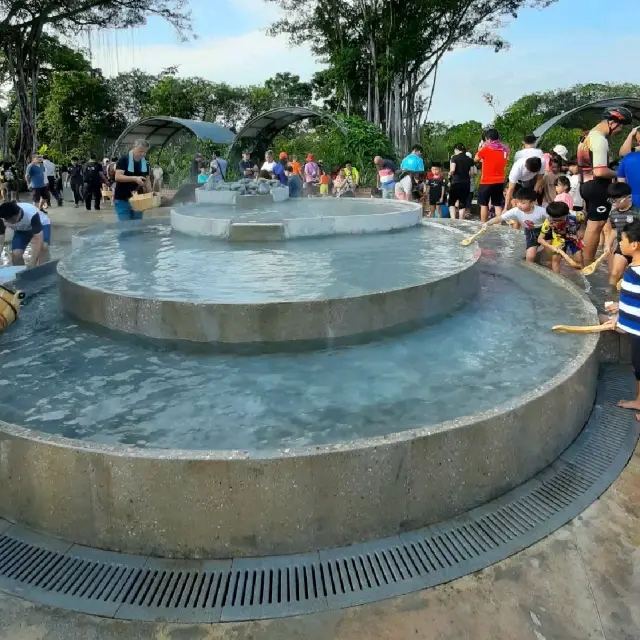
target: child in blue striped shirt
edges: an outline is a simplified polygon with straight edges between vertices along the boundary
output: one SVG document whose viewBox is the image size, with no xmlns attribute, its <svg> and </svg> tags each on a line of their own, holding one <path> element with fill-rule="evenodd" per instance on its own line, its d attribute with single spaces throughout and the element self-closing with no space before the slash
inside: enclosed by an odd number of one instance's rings
<svg viewBox="0 0 640 640">
<path fill-rule="evenodd" d="M 631 339 L 631 360 L 638 387 L 635 399 L 630 401 L 622 400 L 617 403 L 619 407 L 640 411 L 640 221 L 635 221 L 625 225 L 622 230 L 620 244 L 620 249 L 623 255 L 632 260 L 624 273 L 618 306 L 618 313 L 615 323 L 617 329 L 629 334 Z M 640 414 L 636 414 L 636 418 L 640 421 Z"/>
</svg>

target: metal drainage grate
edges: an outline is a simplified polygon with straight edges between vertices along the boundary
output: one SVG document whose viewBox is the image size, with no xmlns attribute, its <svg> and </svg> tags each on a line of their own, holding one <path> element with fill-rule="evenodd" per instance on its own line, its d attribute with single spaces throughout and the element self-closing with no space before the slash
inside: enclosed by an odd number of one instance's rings
<svg viewBox="0 0 640 640">
<path fill-rule="evenodd" d="M 628 462 L 640 433 L 640 426 L 633 413 L 616 408 L 614 401 L 634 391 L 634 380 L 620 367 L 603 368 L 594 410 L 582 434 L 554 463 L 531 480 L 501 498 L 444 523 L 378 541 L 302 555 L 215 561 L 174 561 L 106 552 L 70 544 L 0 520 L 0 589 L 33 601 L 85 613 L 131 620 L 161 620 L 175 622 L 211 622 L 281 617 L 347 607 L 403 594 L 455 579 L 501 560 L 543 538 L 579 514 L 607 488 Z"/>
</svg>

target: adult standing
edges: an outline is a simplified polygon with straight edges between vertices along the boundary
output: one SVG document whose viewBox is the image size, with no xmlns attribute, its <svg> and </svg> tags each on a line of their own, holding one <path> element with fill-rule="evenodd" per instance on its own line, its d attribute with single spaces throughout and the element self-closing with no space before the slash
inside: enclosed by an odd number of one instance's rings
<svg viewBox="0 0 640 640">
<path fill-rule="evenodd" d="M 96 154 L 92 153 L 89 158 L 89 162 L 85 166 L 83 172 L 84 196 L 85 207 L 87 211 L 91 211 L 91 201 L 94 200 L 94 207 L 96 211 L 100 211 L 101 193 L 102 184 L 108 186 L 108 182 L 104 172 L 104 167 L 99 161 L 98 163 Z"/>
<path fill-rule="evenodd" d="M 273 168 L 276 163 L 274 158 L 274 154 L 272 150 L 267 150 L 265 154 L 265 160 L 261 168 L 262 171 L 267 171 L 271 173 L 273 170 Z"/>
<path fill-rule="evenodd" d="M 164 172 L 162 167 L 158 163 L 153 169 L 152 173 L 153 179 L 153 189 L 155 193 L 159 193 L 162 191 L 163 187 Z"/>
<path fill-rule="evenodd" d="M 320 181 L 320 170 L 318 165 L 316 162 L 313 154 L 308 154 L 306 160 L 303 171 L 304 175 L 304 191 L 306 195 L 312 195 L 315 185 Z"/>
<path fill-rule="evenodd" d="M 464 219 L 468 199 L 470 192 L 470 183 L 474 164 L 472 159 L 467 153 L 466 145 L 459 143 L 454 146 L 454 154 L 451 158 L 449 172 L 451 182 L 449 191 L 448 202 L 451 219 Z"/>
<path fill-rule="evenodd" d="M 150 146 L 146 140 L 140 139 L 135 141 L 132 148 L 128 154 L 120 157 L 116 165 L 116 184 L 114 194 L 114 208 L 119 221 L 137 220 L 143 218 L 143 213 L 133 210 L 129 202 L 132 195 L 140 189 L 147 192 L 152 191 L 149 176 L 149 168 L 145 156 Z"/>
<path fill-rule="evenodd" d="M 192 183 L 198 181 L 198 177 L 200 174 L 202 157 L 200 153 L 196 153 L 193 160 L 191 161 L 190 170 L 190 180 Z"/>
<path fill-rule="evenodd" d="M 57 202 L 58 206 L 62 206 L 62 198 L 56 187 L 56 165 L 45 155 L 43 158 L 43 166 L 45 170 L 45 175 L 49 192 L 49 198 L 47 202 L 50 207 L 50 198 L 52 194 Z"/>
<path fill-rule="evenodd" d="M 509 183 L 507 189 L 505 207 L 508 211 L 511 207 L 514 193 L 518 187 L 533 187 L 537 193 L 541 192 L 543 187 L 544 171 L 542 159 L 537 156 L 530 156 L 522 158 L 514 163 L 509 174 Z"/>
<path fill-rule="evenodd" d="M 632 192 L 632 202 L 634 207 L 640 207 L 640 130 L 637 126 L 630 135 L 630 148 L 635 149 L 624 155 L 618 169 L 617 173 L 618 181 L 628 183 Z M 624 144 L 621 150 L 621 156 L 624 148 Z"/>
<path fill-rule="evenodd" d="M 632 113 L 624 107 L 612 107 L 604 111 L 602 120 L 585 137 L 578 146 L 577 157 L 582 183 L 580 192 L 585 202 L 587 224 L 584 239 L 583 257 L 586 266 L 594 260 L 600 240 L 600 235 L 609 217 L 611 209 L 608 193 L 608 187 L 617 174 L 608 167 L 610 159 L 608 138 L 621 130 L 632 122 Z"/>
<path fill-rule="evenodd" d="M 380 191 L 383 199 L 394 199 L 395 195 L 395 173 L 397 170 L 397 166 L 394 161 L 377 156 L 375 156 L 373 162 L 377 169 L 377 187 Z"/>
<path fill-rule="evenodd" d="M 543 177 L 542 184 L 542 203 L 545 207 L 556 199 L 556 180 L 561 174 L 561 166 L 562 159 L 554 155 L 553 154 L 549 162 L 549 166 Z"/>
<path fill-rule="evenodd" d="M 525 159 L 529 157 L 539 157 L 543 161 L 543 151 L 536 147 L 537 138 L 532 133 L 524 137 L 522 145 L 523 148 L 517 151 L 514 156 L 514 163 L 522 159 Z"/>
<path fill-rule="evenodd" d="M 640 127 L 636 127 L 631 130 L 622 146 L 620 147 L 619 154 L 620 157 L 623 157 L 634 151 L 640 151 L 640 138 L 639 133 Z"/>
<path fill-rule="evenodd" d="M 215 167 L 218 170 L 223 180 L 226 178 L 226 172 L 228 164 L 224 158 L 217 156 L 216 152 L 212 152 L 212 159 L 210 163 L 210 168 L 212 171 Z"/>
<path fill-rule="evenodd" d="M 69 172 L 69 180 L 74 199 L 74 207 L 79 208 L 80 204 L 83 200 L 83 196 L 82 192 L 83 188 L 83 168 L 78 157 L 73 157 Z"/>
<path fill-rule="evenodd" d="M 494 206 L 496 217 L 501 215 L 504 204 L 504 193 L 505 171 L 510 152 L 508 147 L 501 142 L 499 133 L 494 127 L 484 132 L 483 140 L 475 157 L 475 162 L 482 162 L 480 185 L 478 191 L 478 202 L 480 206 L 481 220 L 484 224 L 488 219 L 490 204 Z"/>
<path fill-rule="evenodd" d="M 239 162 L 238 167 L 239 174 L 241 178 L 250 178 L 254 177 L 253 166 L 250 157 L 249 151 L 245 149 L 242 152 L 242 158 Z"/>
<path fill-rule="evenodd" d="M 32 191 L 33 202 L 37 205 L 43 201 L 50 204 L 50 195 L 47 183 L 45 169 L 43 165 L 43 159 L 41 155 L 36 155 L 31 163 L 27 167 L 25 173 L 25 179 L 29 187 Z"/>
<path fill-rule="evenodd" d="M 274 177 L 278 179 L 280 183 L 286 186 L 287 184 L 287 177 L 285 171 L 285 167 L 288 166 L 288 158 L 286 153 L 281 152 L 279 161 L 274 164 L 272 170 Z"/>
<path fill-rule="evenodd" d="M 402 160 L 400 168 L 402 170 L 414 172 L 424 172 L 423 147 L 417 144 L 412 147 L 411 153 Z"/>
<path fill-rule="evenodd" d="M 302 168 L 297 156 L 293 155 L 290 162 L 289 163 L 293 170 L 294 174 L 301 178 L 302 180 Z"/>
</svg>

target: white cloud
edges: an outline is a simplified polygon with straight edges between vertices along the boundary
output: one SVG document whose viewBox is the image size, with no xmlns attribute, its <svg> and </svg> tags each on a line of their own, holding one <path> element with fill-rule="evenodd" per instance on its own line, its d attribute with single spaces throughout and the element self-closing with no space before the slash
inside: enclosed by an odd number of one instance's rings
<svg viewBox="0 0 640 640">
<path fill-rule="evenodd" d="M 289 48 L 286 36 L 269 37 L 264 31 L 257 30 L 240 35 L 218 38 L 203 39 L 187 44 L 144 45 L 129 41 L 117 47 L 117 58 L 115 47 L 107 43 L 103 46 L 99 43 L 92 47 L 93 64 L 103 69 L 104 74 L 109 76 L 137 67 L 156 74 L 169 66 L 178 66 L 180 76 L 200 76 L 212 81 L 241 85 L 260 83 L 279 72 L 287 71 L 298 75 L 304 80 L 308 80 L 321 66 L 313 57 L 308 47 Z"/>
</svg>

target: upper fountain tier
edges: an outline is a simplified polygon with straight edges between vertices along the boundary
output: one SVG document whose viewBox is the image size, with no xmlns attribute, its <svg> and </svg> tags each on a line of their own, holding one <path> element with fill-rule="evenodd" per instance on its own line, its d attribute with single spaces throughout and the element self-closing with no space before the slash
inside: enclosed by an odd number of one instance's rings
<svg viewBox="0 0 640 640">
<path fill-rule="evenodd" d="M 145 224 L 88 231 L 75 241 L 71 255 L 59 264 L 60 291 L 64 307 L 71 315 L 114 329 L 154 338 L 214 343 L 223 348 L 262 350 L 282 349 L 286 343 L 307 344 L 305 348 L 366 341 L 393 332 L 410 330 L 454 311 L 478 291 L 478 275 L 475 266 L 480 252 L 460 245 L 460 234 L 437 225 L 419 226 L 400 233 L 319 238 L 273 243 L 241 243 L 209 238 L 185 237 L 165 225 Z"/>
<path fill-rule="evenodd" d="M 420 204 L 376 199 L 334 198 L 297 198 L 284 201 L 275 201 L 272 195 L 235 196 L 231 191 L 203 192 L 202 196 L 231 197 L 234 202 L 204 203 L 201 199 L 198 204 L 171 209 L 171 225 L 176 231 L 195 236 L 210 236 L 228 239 L 232 241 L 261 241 L 283 240 L 289 238 L 383 232 L 419 225 L 422 215 Z M 196 194 L 203 190 L 197 189 Z"/>
</svg>

